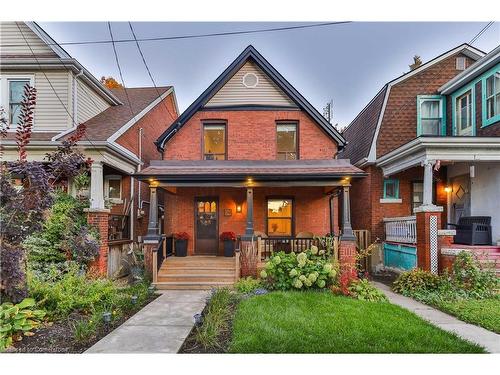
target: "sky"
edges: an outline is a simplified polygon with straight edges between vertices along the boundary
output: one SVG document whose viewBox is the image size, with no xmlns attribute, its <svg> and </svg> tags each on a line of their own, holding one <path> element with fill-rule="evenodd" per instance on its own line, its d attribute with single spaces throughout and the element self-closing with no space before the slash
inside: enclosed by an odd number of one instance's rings
<svg viewBox="0 0 500 375">
<path fill-rule="evenodd" d="M 333 124 L 338 123 L 342 127 L 348 125 L 385 83 L 408 71 L 414 55 L 418 55 L 425 62 L 463 43 L 470 42 L 488 22 L 355 22 L 346 24 L 252 34 L 141 42 L 141 48 L 157 85 L 173 85 L 181 112 L 189 106 L 250 43 L 321 113 L 326 103 L 333 99 Z M 305 25 L 307 22 L 253 22 L 132 22 L 137 38 L 175 36 Z M 111 43 L 103 44 L 71 45 L 63 46 L 71 56 L 75 58 L 97 77 L 112 76 L 121 82 Z M 59 43 L 110 39 L 107 22 L 39 22 L 41 26 Z M 116 44 L 116 46 L 126 87 L 152 86 L 151 81 L 134 42 Z M 472 45 L 488 53 L 500 43 L 500 23 L 495 23 Z M 114 39 L 133 38 L 127 22 L 111 22 Z"/>
</svg>

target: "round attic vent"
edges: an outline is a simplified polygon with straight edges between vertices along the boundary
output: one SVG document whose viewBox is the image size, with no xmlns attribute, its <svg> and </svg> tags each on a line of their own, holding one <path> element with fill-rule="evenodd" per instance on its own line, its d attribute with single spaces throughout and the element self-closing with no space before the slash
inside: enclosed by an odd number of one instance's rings
<svg viewBox="0 0 500 375">
<path fill-rule="evenodd" d="M 256 74 L 252 73 L 246 73 L 243 77 L 242 81 L 243 81 L 244 86 L 245 86 L 248 88 L 253 88 L 257 86 L 258 84 L 258 77 Z"/>
</svg>

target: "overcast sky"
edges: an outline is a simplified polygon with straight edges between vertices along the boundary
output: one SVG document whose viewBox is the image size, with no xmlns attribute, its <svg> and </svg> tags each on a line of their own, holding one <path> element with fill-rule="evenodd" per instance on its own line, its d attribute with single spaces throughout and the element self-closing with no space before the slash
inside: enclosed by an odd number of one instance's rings
<svg viewBox="0 0 500 375">
<path fill-rule="evenodd" d="M 462 43 L 470 41 L 487 23 L 458 23 L 454 22 L 430 23 L 357 23 L 294 30 L 240 35 L 159 41 L 141 42 L 141 47 L 157 85 L 174 85 L 181 112 L 232 62 L 247 45 L 251 44 L 293 85 L 321 112 L 323 107 L 331 98 L 334 102 L 334 122 L 343 126 L 348 124 L 386 82 L 409 70 L 408 66 L 415 54 L 420 55 L 423 63 Z M 201 22 L 195 23 L 140 23 L 134 22 L 133 27 L 138 38 L 186 35 L 301 25 L 307 23 L 214 23 Z M 112 75 L 119 81 L 119 75 L 111 44 L 64 45 L 63 47 L 97 77 Z M 94 40 L 110 40 L 107 23 L 51 23 L 40 22 L 41 26 L 59 43 Z M 150 86 L 151 82 L 134 43 L 118 43 L 117 48 L 126 87 Z M 495 23 L 474 43 L 475 47 L 489 52 L 500 43 L 500 23 Z M 132 38 L 128 23 L 112 22 L 114 39 Z"/>
</svg>

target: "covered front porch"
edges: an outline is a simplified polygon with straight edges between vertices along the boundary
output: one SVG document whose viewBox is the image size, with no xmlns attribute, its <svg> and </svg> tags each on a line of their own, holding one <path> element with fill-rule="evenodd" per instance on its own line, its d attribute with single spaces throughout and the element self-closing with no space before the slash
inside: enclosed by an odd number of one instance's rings
<svg viewBox="0 0 500 375">
<path fill-rule="evenodd" d="M 223 232 L 233 232 L 239 244 L 259 239 L 260 257 L 264 258 L 274 251 L 299 251 L 311 247 L 314 236 L 339 235 L 346 241 L 356 241 L 350 224 L 349 191 L 351 179 L 365 176 L 362 171 L 350 165 L 347 160 L 333 160 L 261 161 L 155 161 L 137 177 L 149 183 L 152 203 L 159 189 L 165 190 L 165 215 L 162 223 L 157 221 L 153 203 L 151 207 L 148 234 L 144 243 L 158 244 L 160 240 L 157 235 L 160 225 L 167 237 L 185 231 L 188 237 L 187 256 L 224 256 L 223 241 L 219 238 Z M 156 260 L 156 269 L 162 269 L 158 259 L 163 260 L 163 253 Z M 176 250 L 174 245 L 172 253 L 176 256 Z"/>
</svg>

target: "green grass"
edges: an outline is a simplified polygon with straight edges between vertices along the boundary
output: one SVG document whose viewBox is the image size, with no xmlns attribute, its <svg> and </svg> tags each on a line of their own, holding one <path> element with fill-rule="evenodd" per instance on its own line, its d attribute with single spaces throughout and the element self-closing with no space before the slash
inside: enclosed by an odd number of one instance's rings
<svg viewBox="0 0 500 375">
<path fill-rule="evenodd" d="M 412 313 L 395 305 L 384 303 L 366 302 L 319 292 L 274 292 L 266 295 L 253 297 L 239 303 L 233 325 L 233 335 L 229 350 L 234 353 L 482 353 L 483 349 L 429 324 Z"/>
<path fill-rule="evenodd" d="M 495 298 L 477 299 L 465 299 L 450 301 L 438 301 L 435 303 L 436 307 L 443 311 L 453 315 L 462 320 L 470 323 L 479 325 L 500 334 L 500 297 L 493 297 Z"/>
</svg>

